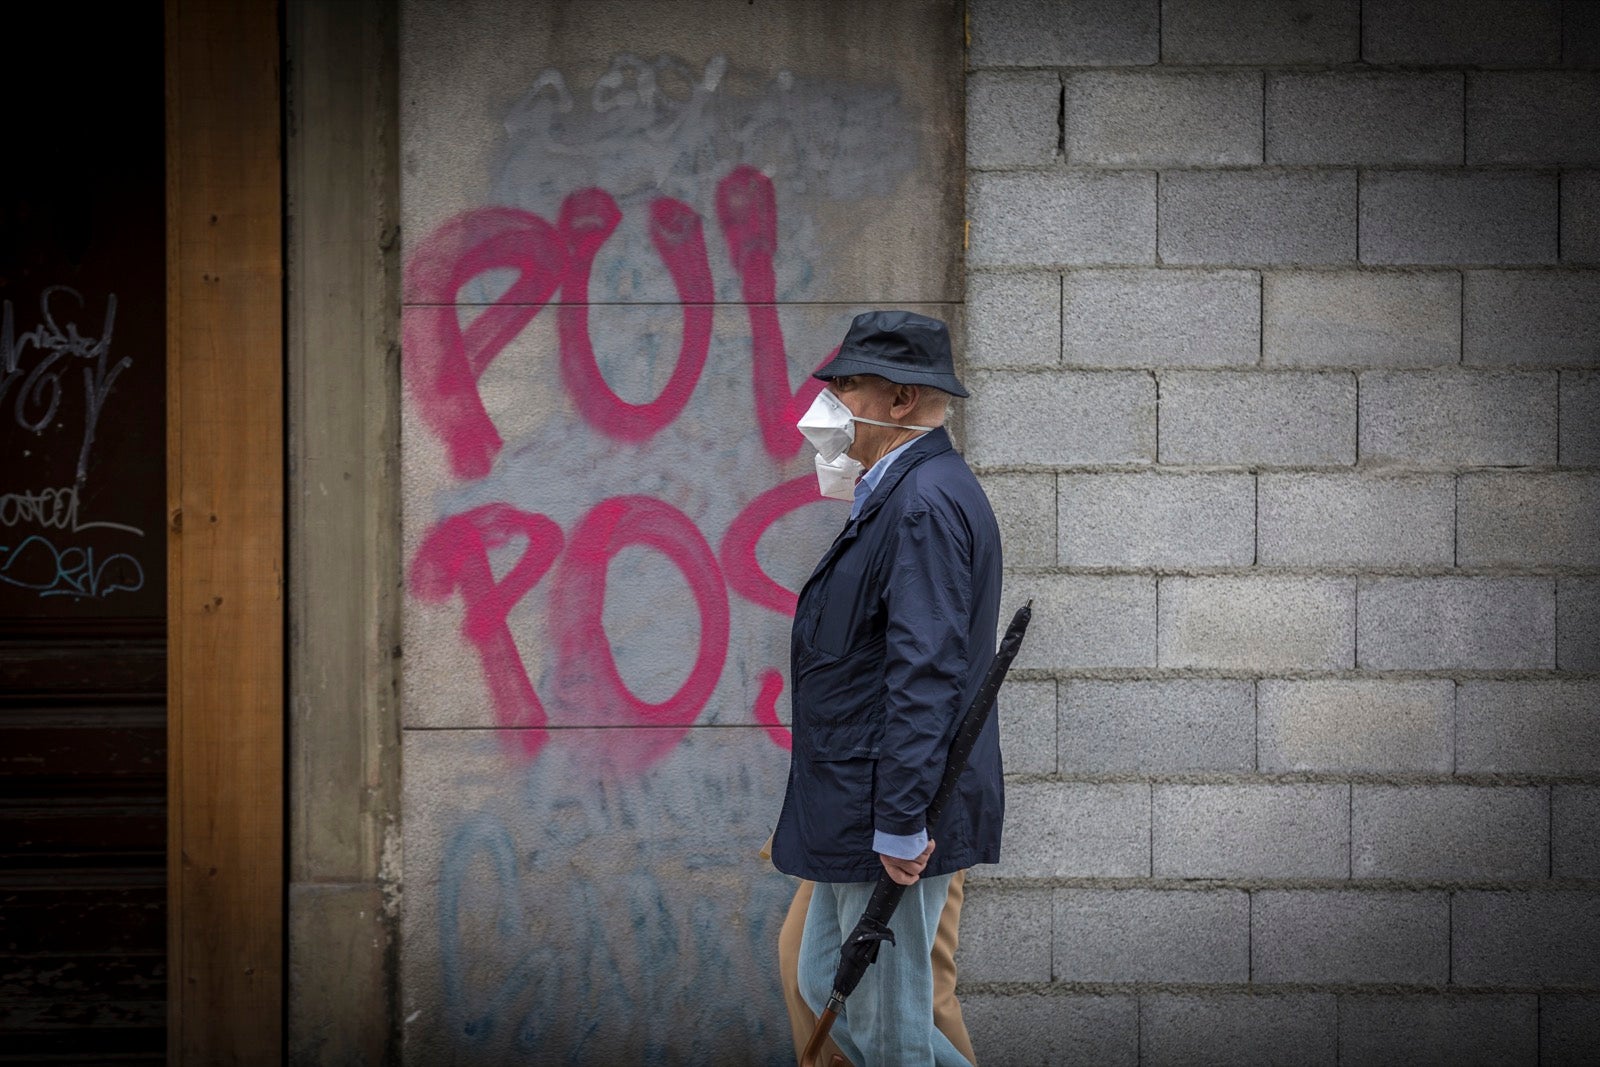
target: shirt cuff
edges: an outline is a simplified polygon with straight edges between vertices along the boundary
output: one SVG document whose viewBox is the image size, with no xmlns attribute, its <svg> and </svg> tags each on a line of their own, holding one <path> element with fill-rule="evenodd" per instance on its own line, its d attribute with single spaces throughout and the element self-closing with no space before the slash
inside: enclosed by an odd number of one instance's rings
<svg viewBox="0 0 1600 1067">
<path fill-rule="evenodd" d="M 928 842 L 926 828 L 913 835 L 894 835 L 875 829 L 873 845 L 874 851 L 897 859 L 914 860 L 926 849 Z"/>
</svg>

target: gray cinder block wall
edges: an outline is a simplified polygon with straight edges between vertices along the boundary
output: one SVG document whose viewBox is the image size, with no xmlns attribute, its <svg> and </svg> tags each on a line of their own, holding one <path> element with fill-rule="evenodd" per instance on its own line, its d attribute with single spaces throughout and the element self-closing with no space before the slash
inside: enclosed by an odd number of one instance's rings
<svg viewBox="0 0 1600 1067">
<path fill-rule="evenodd" d="M 1600 3 L 1533 0 L 970 0 L 968 53 L 967 454 L 983 475 L 1007 536 L 1008 602 L 1036 596 L 1036 622 L 1003 711 L 1010 801 L 1005 859 L 972 884 L 960 955 L 967 1018 L 986 1062 L 1129 1064 L 1600 1063 L 1600 268 Z"/>
</svg>

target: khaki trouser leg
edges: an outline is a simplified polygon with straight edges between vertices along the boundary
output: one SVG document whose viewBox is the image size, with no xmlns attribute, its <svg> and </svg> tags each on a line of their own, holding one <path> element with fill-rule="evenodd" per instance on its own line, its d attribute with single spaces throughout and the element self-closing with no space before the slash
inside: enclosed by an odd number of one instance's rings
<svg viewBox="0 0 1600 1067">
<path fill-rule="evenodd" d="M 952 876 L 946 902 L 941 915 L 932 951 L 934 986 L 934 1024 L 968 1060 L 976 1065 L 976 1060 L 955 993 L 956 971 L 954 958 L 958 942 L 960 910 L 964 894 L 964 870 Z M 797 1064 L 816 1024 L 816 1018 L 798 991 L 798 962 L 801 937 L 813 891 L 813 882 L 801 881 L 781 929 L 778 944 L 781 984 L 791 1026 Z M 821 1063 L 825 1065 L 840 1052 L 829 1039 L 822 1050 Z"/>
</svg>

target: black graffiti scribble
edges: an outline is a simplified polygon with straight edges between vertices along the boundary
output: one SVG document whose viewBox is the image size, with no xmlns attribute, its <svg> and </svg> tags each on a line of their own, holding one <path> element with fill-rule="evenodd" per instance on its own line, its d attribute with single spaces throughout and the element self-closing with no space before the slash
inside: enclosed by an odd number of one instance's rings
<svg viewBox="0 0 1600 1067">
<path fill-rule="evenodd" d="M 64 328 L 59 324 L 51 302 L 60 294 L 70 297 L 81 309 L 86 304 L 81 294 L 67 286 L 45 287 L 40 298 L 40 326 L 21 334 L 16 334 L 12 301 L 4 301 L 0 319 L 0 413 L 10 396 L 16 424 L 37 434 L 53 423 L 67 385 L 62 381 L 76 365 L 81 370 L 85 401 L 84 430 L 76 467 L 75 485 L 81 486 L 85 480 L 100 412 L 117 378 L 133 362 L 128 356 L 108 364 L 117 304 L 116 295 L 107 295 L 105 316 L 98 336 L 81 333 L 77 321 L 67 321 Z M 40 357 L 30 368 L 23 365 L 30 352 Z"/>
</svg>

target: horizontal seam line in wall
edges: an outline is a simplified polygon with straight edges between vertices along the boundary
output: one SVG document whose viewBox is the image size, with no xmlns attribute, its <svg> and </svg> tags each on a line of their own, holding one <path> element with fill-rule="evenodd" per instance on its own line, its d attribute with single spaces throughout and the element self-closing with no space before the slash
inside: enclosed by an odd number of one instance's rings
<svg viewBox="0 0 1600 1067">
<path fill-rule="evenodd" d="M 553 300 L 542 304 L 519 302 L 485 301 L 429 302 L 403 302 L 402 308 L 445 307 L 465 308 L 478 307 L 488 308 L 521 307 L 551 308 L 572 307 L 640 308 L 661 307 L 725 307 L 732 308 L 755 307 L 838 307 L 859 308 L 873 303 L 896 302 L 909 305 L 932 306 L 962 306 L 963 300 L 941 300 L 886 297 L 876 300 L 838 301 L 786 301 L 764 302 L 734 301 L 686 302 L 674 300 L 646 301 L 634 300 L 566 302 Z"/>
<path fill-rule="evenodd" d="M 1152 473 L 1176 477 L 1205 474 L 1293 474 L 1364 475 L 1371 481 L 1415 479 L 1431 476 L 1449 476 L 1471 474 L 1517 476 L 1572 474 L 1582 476 L 1600 471 L 1600 465 L 1573 466 L 1517 466 L 1495 467 L 1457 465 L 1443 466 L 1406 466 L 1385 462 L 1374 462 L 1363 464 L 1291 465 L 1251 464 L 1188 464 L 1131 461 L 1119 463 L 1041 464 L 970 464 L 978 476 L 1013 474 L 1059 475 L 1071 474 Z"/>
<path fill-rule="evenodd" d="M 480 724 L 462 725 L 444 725 L 410 724 L 402 726 L 402 730 L 416 732 L 468 732 L 495 733 L 534 730 L 570 732 L 586 731 L 649 730 L 675 731 L 692 730 L 768 730 L 770 726 L 753 722 L 717 723 L 693 723 L 682 725 L 639 723 L 590 724 L 557 724 L 509 726 Z"/>
<path fill-rule="evenodd" d="M 1359 372 L 1369 374 L 1400 373 L 1406 371 L 1446 370 L 1471 374 L 1492 374 L 1522 372 L 1559 371 L 1578 372 L 1595 369 L 1593 364 L 1587 366 L 1532 364 L 1461 364 L 1457 362 L 1421 363 L 1398 366 L 1363 364 L 1254 364 L 1241 362 L 1236 364 L 1101 364 L 1066 363 L 1043 364 L 973 364 L 970 360 L 966 369 L 971 374 L 1027 374 L 1063 371 L 1077 372 L 1174 373 L 1241 372 L 1260 375 L 1283 374 L 1327 374 Z"/>
<path fill-rule="evenodd" d="M 1131 260 L 1026 261 L 1012 262 L 968 262 L 969 273 L 1064 273 L 1089 271 L 1140 270 L 1179 270 L 1346 273 L 1448 272 L 1499 273 L 1540 272 L 1555 274 L 1592 274 L 1600 260 L 1581 262 L 1554 259 L 1511 263 L 1415 260 L 1371 261 L 1348 259 L 1291 262 L 1172 260 L 1168 252 L 1158 265 L 1152 251 L 1149 259 Z"/>
<path fill-rule="evenodd" d="M 1434 893 L 1457 892 L 1522 892 L 1530 890 L 1546 890 L 1553 894 L 1596 894 L 1595 882 L 1576 879 L 1536 880 L 1528 879 L 1467 880 L 1419 879 L 1281 879 L 1226 877 L 1199 877 L 1184 879 L 1169 877 L 1032 877 L 971 874 L 968 884 L 1017 890 L 1064 889 L 1147 890 L 1178 892 L 1202 892 L 1222 890 L 1355 891 L 1371 894 L 1403 892 Z"/>
<path fill-rule="evenodd" d="M 1405 771 L 1367 772 L 1335 770 L 1315 771 L 1184 771 L 1155 771 L 1015 773 L 1005 774 L 1006 782 L 1019 785 L 1158 785 L 1181 786 L 1257 786 L 1265 788 L 1300 785 L 1423 788 L 1454 786 L 1477 789 L 1541 789 L 1554 785 L 1581 785 L 1600 780 L 1595 774 L 1550 775 L 1533 772 L 1510 773 L 1494 772 Z"/>
<path fill-rule="evenodd" d="M 1014 667 L 1008 677 L 1017 681 L 1140 681 L 1214 680 L 1313 681 L 1428 681 L 1583 682 L 1600 681 L 1600 671 L 1572 671 L 1553 668 L 1491 669 L 1478 671 L 1447 667 L 1428 669 L 1420 668 L 1319 670 L 1315 669 L 1275 669 L 1271 670 L 1207 667 L 1107 667 L 1047 668 Z"/>
<path fill-rule="evenodd" d="M 1171 993 L 1186 996 L 1235 996 L 1245 994 L 1266 999 L 1293 993 L 1325 993 L 1359 995 L 1390 994 L 1435 994 L 1454 999 L 1541 993 L 1579 994 L 1600 991 L 1600 984 L 1551 986 L 1489 985 L 1470 987 L 1440 983 L 1282 982 L 1253 980 L 1247 983 L 1096 982 L 1033 981 L 959 982 L 955 991 L 962 996 L 1007 996 L 1021 994 L 1057 996 Z M 968 887 L 976 885 L 976 880 L 969 880 Z"/>
<path fill-rule="evenodd" d="M 1362 181 L 1376 174 L 1423 174 L 1447 177 L 1508 173 L 1555 177 L 1564 169 L 1587 169 L 1593 165 L 1554 160 L 1460 164 L 1444 162 L 1412 162 L 1377 160 L 1251 163 L 1224 163 L 1178 160 L 1098 162 L 1089 161 L 1069 163 L 1059 162 L 972 165 L 967 168 L 968 176 L 1006 174 L 1119 174 L 1234 173 L 1270 176 L 1283 174 L 1360 173 Z"/>
<path fill-rule="evenodd" d="M 1417 64 L 1381 64 L 1365 60 L 1351 60 L 1342 62 L 1270 63 L 1122 63 L 1110 64 L 1050 63 L 988 64 L 965 67 L 965 74 L 1043 72 L 1065 74 L 1130 73 L 1174 75 L 1181 74 L 1252 74 L 1256 73 L 1321 74 L 1427 74 L 1446 75 L 1479 72 L 1545 74 L 1580 74 L 1586 72 L 1581 68 L 1545 64 L 1527 65 Z"/>
<path fill-rule="evenodd" d="M 1600 569 L 1592 565 L 1502 565 L 1454 568 L 1447 564 L 1414 566 L 1329 562 L 1280 565 L 1255 563 L 1210 566 L 1156 565 L 1129 566 L 1113 565 L 1078 565 L 1006 568 L 1006 575 L 1016 577 L 1079 576 L 1085 577 L 1233 578 L 1273 577 L 1278 578 L 1522 578 L 1600 575 Z"/>
</svg>

